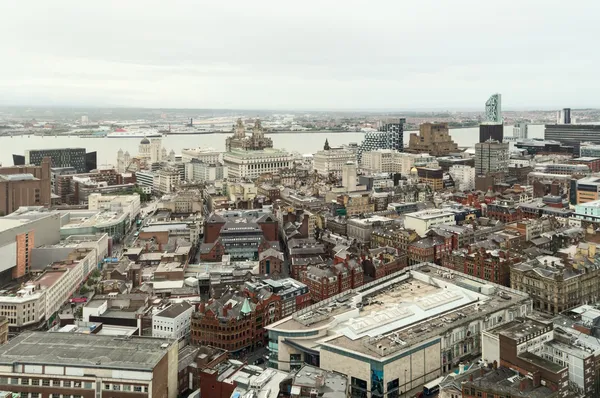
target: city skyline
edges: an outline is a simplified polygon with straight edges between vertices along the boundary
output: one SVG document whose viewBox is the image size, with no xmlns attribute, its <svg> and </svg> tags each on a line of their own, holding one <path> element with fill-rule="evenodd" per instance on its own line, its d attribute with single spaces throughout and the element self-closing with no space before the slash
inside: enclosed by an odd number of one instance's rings
<svg viewBox="0 0 600 398">
<path fill-rule="evenodd" d="M 504 2 L 497 5 L 466 1 L 444 4 L 428 1 L 408 6 L 385 1 L 370 4 L 306 3 L 301 9 L 265 0 L 258 3 L 196 4 L 182 0 L 167 4 L 132 2 L 103 2 L 101 6 L 78 2 L 66 2 L 65 7 L 52 8 L 39 1 L 38 12 L 31 12 L 33 6 L 17 4 L 0 17 L 0 47 L 8 61 L 0 65 L 0 105 L 51 106 L 76 106 L 167 108 L 353 110 L 480 109 L 481 100 L 493 92 L 503 93 L 505 109 L 547 109 L 600 107 L 594 95 L 598 88 L 593 66 L 597 57 L 591 50 L 598 28 L 593 19 L 599 4 L 585 0 L 566 19 L 559 1 Z"/>
</svg>

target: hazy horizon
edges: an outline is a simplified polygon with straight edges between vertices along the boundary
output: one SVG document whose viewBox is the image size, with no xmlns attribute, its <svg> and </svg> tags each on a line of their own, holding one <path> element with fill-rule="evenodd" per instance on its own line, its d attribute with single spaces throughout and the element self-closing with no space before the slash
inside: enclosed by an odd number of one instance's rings
<svg viewBox="0 0 600 398">
<path fill-rule="evenodd" d="M 594 48 L 600 29 L 595 20 L 600 3 L 587 0 L 568 5 L 558 0 L 483 2 L 473 0 L 404 2 L 390 1 L 308 1 L 293 5 L 269 0 L 217 2 L 139 0 L 91 2 L 62 0 L 15 2 L 0 15 L 0 49 L 4 57 L 0 67 L 0 106 L 174 109 L 198 109 L 395 112 L 410 111 L 481 111 L 488 96 L 499 91 L 503 96 L 504 111 L 600 108 L 596 93 L 600 87 L 595 71 L 599 56 Z"/>
</svg>

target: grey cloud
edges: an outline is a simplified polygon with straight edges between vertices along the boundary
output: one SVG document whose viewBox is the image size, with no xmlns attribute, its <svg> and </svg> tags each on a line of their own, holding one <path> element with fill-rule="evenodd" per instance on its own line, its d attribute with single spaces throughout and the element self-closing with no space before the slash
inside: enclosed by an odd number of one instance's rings
<svg viewBox="0 0 600 398">
<path fill-rule="evenodd" d="M 594 73 L 599 60 L 594 46 L 600 30 L 595 19 L 600 7 L 596 1 L 518 0 L 487 2 L 464 0 L 317 1 L 289 2 L 263 1 L 156 1 L 152 0 L 56 1 L 33 0 L 14 3 L 0 14 L 0 96 L 2 103 L 48 101 L 76 106 L 80 102 L 129 106 L 167 107 L 289 108 L 356 108 L 480 107 L 490 92 L 502 91 L 506 108 L 521 107 L 598 106 L 595 94 L 599 87 Z"/>
</svg>

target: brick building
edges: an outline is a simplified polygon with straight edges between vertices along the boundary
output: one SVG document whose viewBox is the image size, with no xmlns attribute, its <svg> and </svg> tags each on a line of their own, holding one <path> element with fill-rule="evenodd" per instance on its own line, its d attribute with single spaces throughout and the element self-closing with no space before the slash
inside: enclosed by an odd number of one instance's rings
<svg viewBox="0 0 600 398">
<path fill-rule="evenodd" d="M 193 313 L 191 325 L 191 338 L 192 344 L 201 345 L 210 345 L 233 352 L 265 346 L 266 335 L 263 327 L 280 319 L 281 315 L 281 298 L 265 289 L 256 292 L 251 292 L 228 291 L 218 299 L 212 299 L 207 303 L 201 302 L 197 312 Z"/>
<path fill-rule="evenodd" d="M 362 264 L 364 270 L 364 274 L 374 279 L 378 279 L 396 272 L 400 271 L 408 265 L 408 258 L 405 252 L 400 252 L 397 248 L 389 247 L 381 247 L 369 250 L 369 257 L 363 257 Z"/>
<path fill-rule="evenodd" d="M 545 386 L 553 391 L 557 391 L 560 397 L 568 397 L 569 383 L 569 352 L 560 356 L 562 360 L 554 360 L 555 345 L 553 324 L 526 318 L 517 318 L 493 329 L 482 332 L 482 359 L 512 369 L 522 375 L 530 376 L 534 387 Z M 590 354 L 591 359 L 585 363 L 580 371 L 582 376 L 586 373 L 585 367 L 589 368 L 588 373 L 594 374 L 594 368 L 593 354 Z M 572 373 L 577 373 L 577 369 L 571 369 Z M 592 383 L 590 379 L 590 387 Z"/>
<path fill-rule="evenodd" d="M 362 286 L 364 278 L 363 269 L 358 259 L 348 258 L 343 262 L 331 265 L 315 266 L 310 266 L 301 274 L 302 282 L 307 285 L 312 299 L 313 303 L 326 299 L 342 292 Z"/>
<path fill-rule="evenodd" d="M 445 253 L 442 258 L 442 266 L 460 272 L 477 277 L 484 280 L 506 286 L 510 286 L 510 265 L 518 263 L 524 259 L 519 256 L 510 252 L 502 250 L 488 250 L 481 248 L 475 251 L 463 249 Z"/>
<path fill-rule="evenodd" d="M 451 234 L 446 234 L 449 236 L 443 236 L 432 234 L 430 233 L 428 237 L 415 241 L 408 245 L 408 261 L 410 265 L 417 264 L 423 262 L 430 262 L 438 264 L 441 264 L 442 260 L 444 254 L 453 250 L 453 238 Z"/>
<path fill-rule="evenodd" d="M 262 275 L 281 274 L 282 270 L 284 266 L 284 258 L 283 253 L 270 247 L 269 248 L 259 253 L 259 273 Z"/>
<path fill-rule="evenodd" d="M 40 166 L 25 165 L 21 166 L 4 167 L 0 167 L 0 215 L 6 215 L 13 212 L 22 206 L 50 206 L 51 202 L 51 187 L 50 164 L 50 158 L 44 158 Z"/>
</svg>

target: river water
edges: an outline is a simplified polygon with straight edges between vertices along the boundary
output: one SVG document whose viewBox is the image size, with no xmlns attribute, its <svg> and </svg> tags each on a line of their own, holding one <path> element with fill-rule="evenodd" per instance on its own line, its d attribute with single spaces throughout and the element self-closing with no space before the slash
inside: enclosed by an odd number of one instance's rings
<svg viewBox="0 0 600 398">
<path fill-rule="evenodd" d="M 86 138 L 62 136 L 53 137 L 49 136 L 32 136 L 0 137 L 0 162 L 5 166 L 13 165 L 12 154 L 24 155 L 25 150 L 74 147 L 85 147 L 88 152 L 96 151 L 98 164 L 116 164 L 117 150 L 129 151 L 132 156 L 137 155 L 140 138 Z M 280 133 L 268 135 L 273 139 L 274 147 L 302 153 L 313 153 L 321 149 L 326 139 L 332 147 L 353 142 L 360 143 L 364 137 L 364 133 L 345 133 L 317 132 L 311 133 L 295 132 L 293 133 Z M 178 154 L 185 148 L 204 147 L 211 147 L 218 151 L 225 151 L 225 139 L 229 134 L 218 134 L 188 135 L 170 135 L 163 138 L 163 145 L 168 151 L 173 150 Z M 476 128 L 451 129 L 450 133 L 454 141 L 461 147 L 472 147 L 478 141 L 480 129 Z M 529 125 L 529 138 L 543 138 L 544 132 L 544 125 Z M 504 126 L 504 136 L 512 136 L 512 126 Z M 408 144 L 410 132 L 406 131 L 404 135 L 404 143 Z"/>
</svg>

